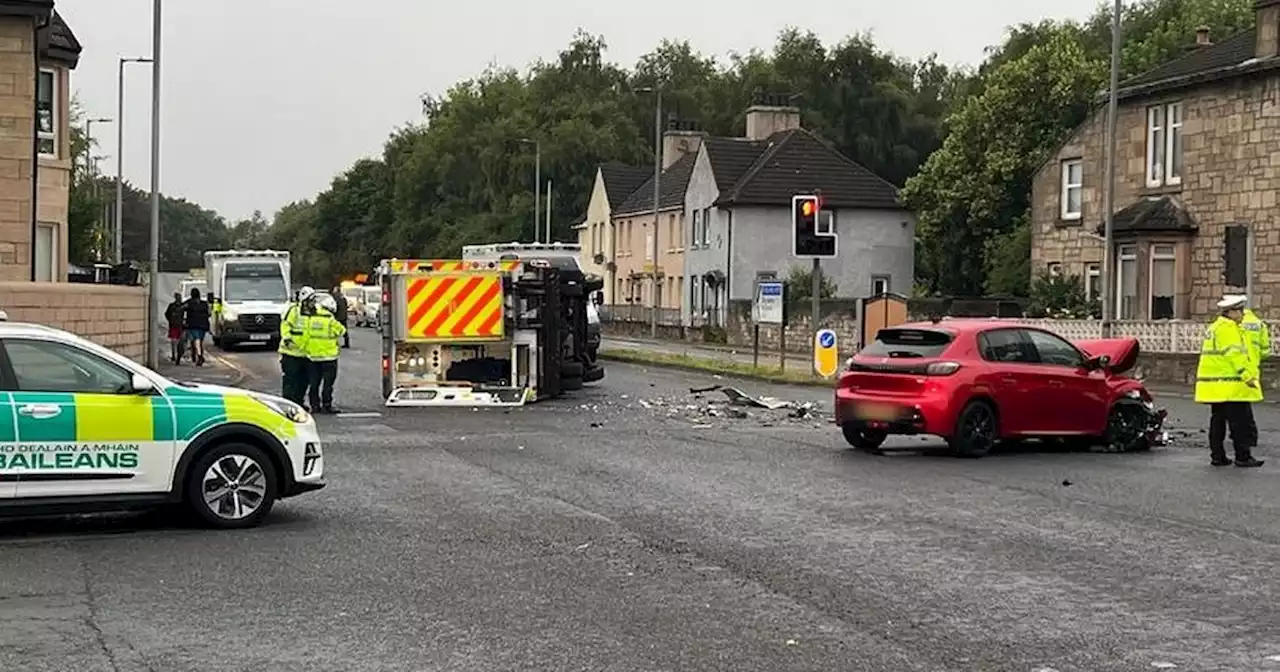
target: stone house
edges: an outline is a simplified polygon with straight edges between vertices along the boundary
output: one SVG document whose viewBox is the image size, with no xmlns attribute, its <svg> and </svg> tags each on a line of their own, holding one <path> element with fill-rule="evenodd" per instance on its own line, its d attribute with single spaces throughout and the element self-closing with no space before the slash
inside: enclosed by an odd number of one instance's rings
<svg viewBox="0 0 1280 672">
<path fill-rule="evenodd" d="M 1249 224 L 1256 230 L 1255 300 L 1268 317 L 1280 298 L 1280 223 L 1276 211 L 1280 174 L 1280 0 L 1257 0 L 1256 26 L 1216 42 L 1206 29 L 1199 30 L 1182 57 L 1121 83 L 1119 91 L 1117 166 L 1114 221 L 1117 317 L 1126 320 L 1201 319 L 1212 313 L 1214 304 L 1224 292 L 1244 290 L 1224 285 L 1224 233 L 1228 225 Z M 1084 280 L 1089 298 L 1100 298 L 1102 289 L 1106 108 L 1098 107 L 1044 162 L 1032 181 L 1032 271 L 1077 275 Z"/>
<path fill-rule="evenodd" d="M 615 162 L 599 165 L 584 220 L 575 227 L 578 232 L 578 242 L 582 250 L 580 263 L 585 272 L 597 275 L 604 279 L 604 303 L 613 305 L 617 291 L 617 254 L 615 232 L 612 220 L 613 212 L 644 183 L 652 178 L 653 167 L 629 166 Z"/>
<path fill-rule="evenodd" d="M 886 292 L 910 293 L 913 284 L 915 217 L 900 204 L 896 188 L 855 162 L 812 133 L 800 127 L 800 110 L 790 106 L 785 98 L 764 95 L 747 112 L 745 138 L 707 138 L 695 156 L 684 205 L 691 218 L 684 245 L 687 292 L 682 297 L 682 314 L 694 324 L 726 325 L 729 301 L 753 299 L 758 276 L 787 277 L 793 268 L 810 269 L 811 261 L 792 257 L 792 196 L 820 192 L 831 229 L 839 235 L 838 258 L 822 261 L 823 275 L 834 282 L 838 298 L 859 298 Z"/>
<path fill-rule="evenodd" d="M 54 0 L 0 0 L 0 306 L 12 320 L 42 323 L 72 331 L 133 357 L 142 358 L 146 336 L 146 296 L 141 288 L 67 283 L 68 205 L 73 162 L 70 127 L 70 73 L 78 64 L 82 48 L 71 29 L 54 8 Z"/>
</svg>

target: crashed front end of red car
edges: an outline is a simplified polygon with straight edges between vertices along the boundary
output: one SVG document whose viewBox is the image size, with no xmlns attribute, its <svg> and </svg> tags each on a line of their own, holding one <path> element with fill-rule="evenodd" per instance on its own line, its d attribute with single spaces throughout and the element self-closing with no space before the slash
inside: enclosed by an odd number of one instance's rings
<svg viewBox="0 0 1280 672">
<path fill-rule="evenodd" d="M 1136 366 L 1140 352 L 1140 344 L 1137 338 L 1100 339 L 1078 340 L 1073 343 L 1091 358 L 1103 358 L 1103 365 L 1116 380 L 1124 400 L 1128 400 L 1130 407 L 1134 408 L 1134 421 L 1143 423 L 1140 432 L 1150 447 L 1166 446 L 1169 442 L 1168 433 L 1164 427 L 1168 411 L 1155 405 L 1153 399 L 1140 380 L 1123 376 Z"/>
</svg>

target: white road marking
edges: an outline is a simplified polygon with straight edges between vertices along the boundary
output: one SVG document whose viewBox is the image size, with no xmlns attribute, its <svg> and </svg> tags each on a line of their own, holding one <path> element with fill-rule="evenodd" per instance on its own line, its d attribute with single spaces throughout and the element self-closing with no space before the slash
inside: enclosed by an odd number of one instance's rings
<svg viewBox="0 0 1280 672">
<path fill-rule="evenodd" d="M 336 417 L 343 418 L 375 418 L 382 417 L 382 414 L 378 412 L 351 412 L 353 413 L 339 412 Z"/>
</svg>

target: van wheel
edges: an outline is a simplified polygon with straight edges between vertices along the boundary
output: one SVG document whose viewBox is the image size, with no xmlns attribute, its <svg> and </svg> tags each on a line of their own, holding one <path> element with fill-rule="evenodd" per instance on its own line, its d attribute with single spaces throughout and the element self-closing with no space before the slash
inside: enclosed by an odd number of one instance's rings
<svg viewBox="0 0 1280 672">
<path fill-rule="evenodd" d="M 584 379 L 580 377 L 563 377 L 560 382 L 561 389 L 565 391 L 575 391 L 583 389 L 584 385 Z"/>
<path fill-rule="evenodd" d="M 848 444 L 858 450 L 878 455 L 884 454 L 880 447 L 887 438 L 887 432 L 862 429 L 850 424 L 841 425 L 843 435 Z"/>
<path fill-rule="evenodd" d="M 221 529 L 244 529 L 258 526 L 270 512 L 278 495 L 278 478 L 269 457 L 260 448 L 239 442 L 216 445 L 196 459 L 187 475 L 185 491 L 188 506 L 206 525 Z"/>
<path fill-rule="evenodd" d="M 947 439 L 949 447 L 960 457 L 979 458 L 987 455 L 994 446 L 998 436 L 997 416 L 994 408 L 986 401 L 971 401 L 963 409 L 959 415 L 953 435 Z"/>
</svg>

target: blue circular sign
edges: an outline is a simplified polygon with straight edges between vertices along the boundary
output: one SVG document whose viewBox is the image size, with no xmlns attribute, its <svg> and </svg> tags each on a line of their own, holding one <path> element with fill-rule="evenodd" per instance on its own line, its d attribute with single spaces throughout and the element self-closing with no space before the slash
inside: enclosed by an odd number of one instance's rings
<svg viewBox="0 0 1280 672">
<path fill-rule="evenodd" d="M 819 334 L 819 343 L 821 347 L 826 348 L 834 347 L 836 339 L 834 333 L 830 331 L 825 331 Z"/>
</svg>

